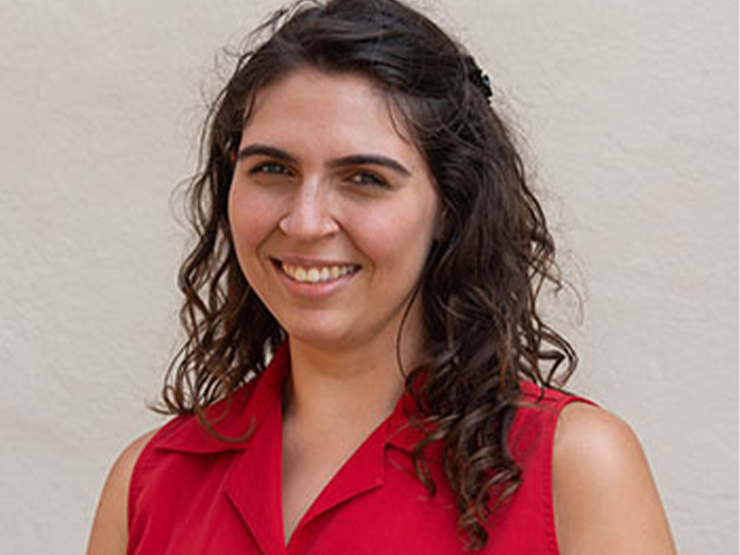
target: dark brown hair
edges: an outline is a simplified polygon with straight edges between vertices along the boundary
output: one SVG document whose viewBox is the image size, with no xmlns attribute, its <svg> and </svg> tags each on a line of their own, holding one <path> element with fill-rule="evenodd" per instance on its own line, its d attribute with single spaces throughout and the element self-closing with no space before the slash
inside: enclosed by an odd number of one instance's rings
<svg viewBox="0 0 740 555">
<path fill-rule="evenodd" d="M 203 417 L 203 408 L 225 397 L 264 368 L 269 355 L 287 335 L 250 287 L 238 265 L 229 228 L 227 202 L 236 153 L 254 96 L 260 89 L 298 67 L 312 67 L 329 72 L 349 72 L 366 77 L 386 93 L 390 106 L 425 158 L 433 176 L 444 213 L 444 234 L 430 250 L 419 285 L 424 325 L 430 348 L 422 365 L 409 371 L 406 384 L 429 431 L 413 453 L 417 474 L 432 494 L 437 490 L 424 465 L 423 449 L 433 441 L 442 440 L 445 477 L 458 502 L 458 528 L 473 549 L 486 545 L 488 516 L 519 487 L 521 471 L 507 449 L 507 435 L 520 402 L 520 380 L 554 387 L 556 371 L 562 373 L 561 386 L 575 367 L 576 356 L 568 342 L 539 318 L 537 300 L 543 284 L 562 285 L 553 260 L 554 245 L 539 204 L 527 184 L 524 167 L 505 124 L 489 103 L 487 85 L 470 55 L 426 17 L 395 0 L 330 0 L 325 3 L 304 0 L 273 15 L 258 31 L 270 34 L 259 46 L 240 55 L 234 73 L 213 104 L 204 131 L 202 169 L 192 182 L 187 196 L 197 242 L 180 270 L 180 288 L 186 296 L 180 315 L 187 334 L 186 342 L 168 370 L 161 411 Z"/>
</svg>

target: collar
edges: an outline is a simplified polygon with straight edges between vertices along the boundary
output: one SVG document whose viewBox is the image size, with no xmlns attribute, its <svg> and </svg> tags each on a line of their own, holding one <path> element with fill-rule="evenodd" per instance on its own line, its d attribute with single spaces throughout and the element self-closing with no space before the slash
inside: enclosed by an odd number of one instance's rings
<svg viewBox="0 0 740 555">
<path fill-rule="evenodd" d="M 155 444 L 155 449 L 192 454 L 212 454 L 233 451 L 243 451 L 250 442 L 251 437 L 264 420 L 270 408 L 276 403 L 281 403 L 284 382 L 290 370 L 289 350 L 287 340 L 278 348 L 267 368 L 228 397 L 207 408 L 204 413 L 216 432 L 224 437 L 235 438 L 231 441 L 220 440 L 209 433 L 196 417 L 192 415 L 177 417 L 162 429 Z M 421 430 L 411 425 L 410 417 L 414 412 L 414 403 L 410 394 L 405 391 L 391 414 L 381 426 L 386 426 L 386 444 L 410 453 L 423 435 Z"/>
<path fill-rule="evenodd" d="M 289 369 L 289 353 L 286 341 L 275 353 L 268 367 L 228 397 L 206 408 L 204 412 L 207 420 L 219 435 L 233 440 L 225 441 L 214 437 L 194 415 L 181 416 L 176 418 L 163 428 L 156 444 L 156 449 L 193 454 L 210 454 L 222 452 L 243 450 L 248 444 L 253 433 L 263 420 L 270 407 L 281 400 L 282 385 Z"/>
</svg>

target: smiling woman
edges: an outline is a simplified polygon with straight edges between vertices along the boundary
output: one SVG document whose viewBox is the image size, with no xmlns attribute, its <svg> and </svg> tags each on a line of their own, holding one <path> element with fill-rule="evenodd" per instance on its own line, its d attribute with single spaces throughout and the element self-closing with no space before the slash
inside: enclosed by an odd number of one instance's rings
<svg viewBox="0 0 740 555">
<path fill-rule="evenodd" d="M 435 187 L 419 149 L 396 133 L 386 101 L 367 78 L 347 74 L 335 75 L 313 69 L 301 69 L 259 92 L 244 131 L 229 197 L 229 217 L 236 254 L 247 281 L 290 337 L 292 349 L 323 345 L 334 353 L 356 350 L 391 350 L 403 315 L 418 282 L 436 230 L 439 208 Z M 422 352 L 421 345 L 409 346 L 411 352 Z M 418 307 L 413 310 L 413 320 L 419 319 Z"/>
<path fill-rule="evenodd" d="M 553 263 L 554 245 L 507 129 L 490 104 L 490 84 L 471 56 L 424 16 L 394 0 L 331 0 L 325 4 L 304 1 L 277 13 L 266 26 L 271 36 L 253 51 L 246 52 L 215 104 L 208 125 L 205 164 L 189 190 L 198 242 L 181 269 L 182 319 L 189 337 L 167 375 L 161 410 L 177 416 L 161 429 L 137 439 L 120 457 L 103 492 L 90 543 L 89 554 L 235 553 L 456 553 L 599 554 L 673 553 L 671 538 L 647 464 L 629 428 L 588 401 L 560 389 L 576 367 L 572 346 L 540 318 L 536 300 L 543 284 L 561 285 Z"/>
</svg>

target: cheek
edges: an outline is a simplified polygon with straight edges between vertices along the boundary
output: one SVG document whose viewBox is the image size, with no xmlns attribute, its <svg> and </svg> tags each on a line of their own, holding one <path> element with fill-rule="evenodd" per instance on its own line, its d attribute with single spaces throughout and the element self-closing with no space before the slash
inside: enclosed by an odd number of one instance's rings
<svg viewBox="0 0 740 555">
<path fill-rule="evenodd" d="M 362 251 L 376 265 L 376 270 L 399 274 L 416 274 L 420 272 L 432 243 L 434 227 L 434 213 L 432 209 L 424 210 L 390 210 L 366 211 L 360 215 L 361 225 L 354 235 Z M 406 208 L 410 205 L 402 205 Z"/>
<path fill-rule="evenodd" d="M 274 225 L 273 219 L 276 208 L 259 195 L 251 194 L 244 188 L 232 185 L 228 201 L 229 225 L 237 255 L 242 269 L 246 270 L 245 265 L 254 260 L 254 254 L 261 243 L 266 239 Z"/>
</svg>

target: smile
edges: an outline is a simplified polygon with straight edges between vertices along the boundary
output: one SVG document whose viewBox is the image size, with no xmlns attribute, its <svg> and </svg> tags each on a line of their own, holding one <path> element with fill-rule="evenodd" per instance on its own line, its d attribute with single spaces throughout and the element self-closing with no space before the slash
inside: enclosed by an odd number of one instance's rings
<svg viewBox="0 0 740 555">
<path fill-rule="evenodd" d="M 356 272 L 361 268 L 355 264 L 323 266 L 315 266 L 310 268 L 278 261 L 279 268 L 292 280 L 299 283 L 308 283 L 312 284 L 325 283 L 335 281 L 343 277 Z"/>
</svg>

